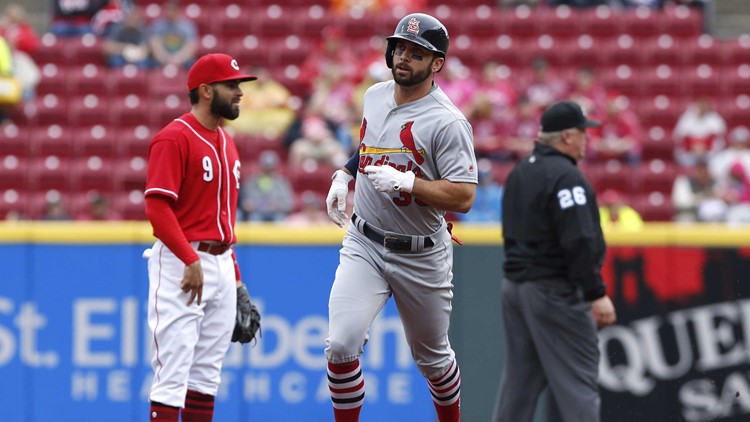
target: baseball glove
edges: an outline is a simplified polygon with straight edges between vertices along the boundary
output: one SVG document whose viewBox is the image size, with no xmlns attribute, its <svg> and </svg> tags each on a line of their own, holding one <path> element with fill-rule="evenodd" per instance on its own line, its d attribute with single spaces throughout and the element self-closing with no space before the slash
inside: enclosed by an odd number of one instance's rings
<svg viewBox="0 0 750 422">
<path fill-rule="evenodd" d="M 260 322 L 261 318 L 256 306 L 251 301 L 250 296 L 244 284 L 237 289 L 237 308 L 235 325 L 231 340 L 233 342 L 246 343 L 250 342 L 256 338 L 256 333 L 261 336 L 261 326 Z"/>
</svg>

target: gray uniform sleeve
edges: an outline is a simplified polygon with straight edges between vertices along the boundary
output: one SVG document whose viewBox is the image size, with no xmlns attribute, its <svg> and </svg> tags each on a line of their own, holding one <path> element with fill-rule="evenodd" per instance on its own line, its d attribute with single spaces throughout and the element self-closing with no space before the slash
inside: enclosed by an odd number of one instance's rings
<svg viewBox="0 0 750 422">
<path fill-rule="evenodd" d="M 477 165 L 473 145 L 473 133 L 471 125 L 468 121 L 458 119 L 449 124 L 440 132 L 438 137 L 434 146 L 435 150 L 433 155 L 436 161 L 436 168 L 440 170 L 439 178 L 453 182 L 460 182 L 477 183 Z"/>
</svg>

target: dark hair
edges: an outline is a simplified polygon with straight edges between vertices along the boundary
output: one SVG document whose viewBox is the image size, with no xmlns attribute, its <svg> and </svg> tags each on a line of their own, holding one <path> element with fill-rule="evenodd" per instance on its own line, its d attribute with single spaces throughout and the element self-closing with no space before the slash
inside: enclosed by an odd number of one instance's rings
<svg viewBox="0 0 750 422">
<path fill-rule="evenodd" d="M 191 105 L 194 105 L 198 103 L 199 101 L 199 99 L 198 88 L 196 88 L 192 90 L 188 94 Z"/>
</svg>

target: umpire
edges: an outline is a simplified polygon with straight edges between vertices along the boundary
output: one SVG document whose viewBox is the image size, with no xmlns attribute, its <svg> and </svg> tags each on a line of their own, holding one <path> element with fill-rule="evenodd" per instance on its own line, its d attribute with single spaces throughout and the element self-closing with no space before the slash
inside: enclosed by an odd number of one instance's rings
<svg viewBox="0 0 750 422">
<path fill-rule="evenodd" d="M 502 298 L 506 353 L 503 375 L 493 416 L 494 421 L 531 421 L 538 397 L 547 385 L 564 421 L 587 422 L 600 420 L 600 401 L 597 383 L 599 356 L 597 328 L 613 324 L 616 318 L 614 306 L 606 294 L 600 271 L 605 255 L 605 246 L 594 192 L 576 164 L 583 157 L 588 137 L 585 129 L 599 126 L 598 122 L 587 119 L 581 107 L 573 101 L 562 101 L 552 105 L 542 114 L 539 138 L 531 155 L 518 162 L 508 178 L 502 202 L 504 247 L 506 259 L 504 265 L 505 279 L 502 285 Z"/>
</svg>

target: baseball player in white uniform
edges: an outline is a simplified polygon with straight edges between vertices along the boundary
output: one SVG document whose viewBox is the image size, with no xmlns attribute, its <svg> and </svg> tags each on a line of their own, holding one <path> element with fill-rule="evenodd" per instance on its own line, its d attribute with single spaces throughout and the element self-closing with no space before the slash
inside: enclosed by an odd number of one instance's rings
<svg viewBox="0 0 750 422">
<path fill-rule="evenodd" d="M 399 22 L 393 35 L 389 37 L 385 57 L 394 79 L 373 85 L 365 94 L 359 149 L 344 168 L 335 172 L 327 200 L 328 214 L 342 228 L 349 218 L 345 210 L 349 182 L 356 176 L 353 213 L 340 252 L 340 261 L 329 297 L 329 333 L 325 354 L 328 361 L 328 379 L 336 422 L 357 421 L 364 400 L 365 384 L 359 360 L 370 325 L 392 295 L 395 300 L 415 362 L 431 390 L 439 421 L 460 421 L 460 370 L 448 338 L 452 293 L 452 235 L 444 217 L 447 211 L 465 213 L 472 207 L 477 180 L 472 129 L 466 118 L 432 80 L 444 64 L 449 41 L 447 30 L 436 18 L 424 14 L 409 14 Z"/>
</svg>

